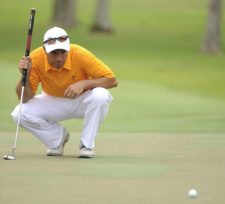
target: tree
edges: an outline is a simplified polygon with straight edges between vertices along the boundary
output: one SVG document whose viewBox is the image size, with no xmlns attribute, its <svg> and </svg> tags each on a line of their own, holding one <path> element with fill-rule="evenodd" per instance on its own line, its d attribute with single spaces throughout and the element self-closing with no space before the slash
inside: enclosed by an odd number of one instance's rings
<svg viewBox="0 0 225 204">
<path fill-rule="evenodd" d="M 112 30 L 112 25 L 109 16 L 109 0 L 98 0 L 96 8 L 94 22 L 92 28 L 91 26 L 91 31 L 96 32 L 104 32 L 111 33 L 113 29 Z"/>
<path fill-rule="evenodd" d="M 220 50 L 220 34 L 221 16 L 222 4 L 222 0 L 210 0 L 209 5 L 209 10 L 207 27 L 205 35 L 205 37 L 203 45 L 203 51 L 207 53 L 218 53 Z"/>
<path fill-rule="evenodd" d="M 65 28 L 69 28 L 74 26 L 77 22 L 76 21 L 75 14 L 75 10 L 76 0 L 54 0 L 53 10 L 53 17 L 52 22 L 57 25 L 62 26 Z"/>
</svg>

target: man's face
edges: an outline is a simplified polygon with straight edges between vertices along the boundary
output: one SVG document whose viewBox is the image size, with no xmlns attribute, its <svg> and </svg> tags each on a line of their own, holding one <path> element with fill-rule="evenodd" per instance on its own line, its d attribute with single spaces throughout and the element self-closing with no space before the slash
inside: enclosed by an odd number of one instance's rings
<svg viewBox="0 0 225 204">
<path fill-rule="evenodd" d="M 58 69 L 59 69 L 63 67 L 67 59 L 68 53 L 66 50 L 58 49 L 56 50 L 55 50 L 47 54 L 47 58 L 50 65 Z"/>
</svg>

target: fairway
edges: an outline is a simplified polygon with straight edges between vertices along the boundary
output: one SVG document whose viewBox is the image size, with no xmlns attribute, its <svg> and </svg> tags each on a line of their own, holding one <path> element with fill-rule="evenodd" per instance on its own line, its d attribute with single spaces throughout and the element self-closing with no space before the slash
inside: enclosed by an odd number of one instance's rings
<svg viewBox="0 0 225 204">
<path fill-rule="evenodd" d="M 113 203 L 121 204 L 128 203 L 132 204 L 141 203 L 164 204 L 187 203 L 210 204 L 214 203 L 221 204 L 225 202 L 224 192 L 225 186 L 225 176 L 224 157 L 225 139 L 224 134 L 178 134 L 118 133 L 100 133 L 97 140 L 96 158 L 92 159 L 77 159 L 78 153 L 79 133 L 72 133 L 72 137 L 65 149 L 65 155 L 62 157 L 45 157 L 45 149 L 33 136 L 25 132 L 21 132 L 17 150 L 16 153 L 17 159 L 13 161 L 0 160 L 1 171 L 0 175 L 1 181 L 1 203 L 8 204 L 18 203 L 25 204 L 54 204 L 58 204 L 91 203 Z M 14 133 L 5 132 L 1 132 L 0 142 L 1 146 L 0 151 L 1 156 L 10 151 L 10 144 L 14 138 Z M 199 197 L 195 199 L 189 199 L 187 193 L 190 188 L 198 189 Z"/>
</svg>

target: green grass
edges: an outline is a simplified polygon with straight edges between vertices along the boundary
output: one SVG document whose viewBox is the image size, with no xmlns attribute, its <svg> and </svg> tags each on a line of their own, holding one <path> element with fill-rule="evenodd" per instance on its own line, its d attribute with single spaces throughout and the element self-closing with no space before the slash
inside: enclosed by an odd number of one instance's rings
<svg viewBox="0 0 225 204">
<path fill-rule="evenodd" d="M 0 158 L 0 203 L 9 204 L 62 204 L 87 203 L 122 204 L 126 203 L 181 204 L 195 203 L 204 204 L 224 204 L 224 174 L 225 170 L 223 162 L 224 158 L 225 136 L 225 59 L 224 55 L 225 39 L 224 14 L 222 24 L 222 52 L 217 55 L 207 55 L 202 53 L 201 48 L 206 24 L 208 0 L 172 0 L 168 1 L 158 0 L 112 0 L 111 5 L 111 17 L 115 31 L 113 35 L 93 34 L 89 32 L 94 12 L 95 1 L 78 1 L 78 27 L 68 30 L 72 42 L 82 45 L 90 50 L 109 65 L 115 72 L 119 81 L 119 86 L 111 91 L 114 98 L 108 117 L 104 122 L 96 141 L 96 158 L 89 160 L 81 160 L 77 158 L 82 124 L 82 120 L 72 120 L 63 122 L 72 135 L 70 140 L 65 149 L 65 155 L 61 157 L 45 157 L 46 148 L 29 133 L 20 129 L 15 161 L 6 161 Z M 0 84 L 1 99 L 0 104 L 0 157 L 9 152 L 14 141 L 16 125 L 12 120 L 10 114 L 18 102 L 14 89 L 20 75 L 17 69 L 18 60 L 24 54 L 30 8 L 35 7 L 37 10 L 32 45 L 33 49 L 41 44 L 44 32 L 51 26 L 52 5 L 53 1 L 35 0 L 24 0 L 16 1 L 2 0 L 0 10 L 0 23 L 1 27 L 0 50 L 1 77 Z M 199 195 L 194 201 L 187 198 L 187 191 L 192 188 L 197 188 Z"/>
<path fill-rule="evenodd" d="M 224 173 L 225 169 L 222 161 L 224 157 L 225 138 L 223 134 L 175 134 L 125 133 L 121 134 L 117 133 L 110 133 L 99 134 L 97 141 L 96 154 L 98 155 L 93 159 L 78 159 L 79 133 L 73 132 L 71 139 L 65 148 L 65 155 L 62 157 L 45 157 L 45 148 L 30 134 L 23 132 L 20 136 L 18 143 L 16 154 L 16 160 L 12 161 L 8 161 L 0 159 L 1 170 L 0 174 L 1 182 L 0 202 L 6 204 L 41 204 L 58 204 L 63 203 L 70 204 L 77 203 L 81 204 L 92 203 L 122 204 L 127 203 L 133 204 L 140 203 L 147 204 L 151 203 L 158 204 L 170 204 L 179 203 L 186 204 L 194 202 L 201 204 L 209 204 L 213 203 L 220 204 L 224 204 Z M 0 132 L 0 156 L 9 152 L 9 145 L 14 137 L 14 133 L 7 132 Z M 195 200 L 190 200 L 187 196 L 188 190 L 192 188 L 196 188 L 200 196 Z"/>
<path fill-rule="evenodd" d="M 203 0 L 198 1 L 192 0 L 185 0 L 181 1 L 175 0 L 168 2 L 152 0 L 131 1 L 126 0 L 122 1 L 116 0 L 111 2 L 111 17 L 115 31 L 114 35 L 103 35 L 91 34 L 89 30 L 94 12 L 94 2 L 81 1 L 78 5 L 78 15 L 79 23 L 77 28 L 67 29 L 72 42 L 80 44 L 89 49 L 110 66 L 115 72 L 119 81 L 119 87 L 111 90 L 115 99 L 110 110 L 110 114 L 102 127 L 101 131 L 122 132 L 224 132 L 225 92 L 225 59 L 223 51 L 218 55 L 206 55 L 201 52 L 201 46 L 203 39 L 207 15 L 207 2 Z M 11 131 L 15 129 L 15 125 L 10 117 L 10 113 L 18 102 L 14 92 L 14 88 L 19 76 L 17 69 L 18 60 L 24 53 L 28 20 L 30 8 L 35 7 L 37 10 L 32 45 L 32 49 L 40 45 L 45 31 L 51 25 L 50 21 L 52 13 L 51 8 L 53 1 L 21 1 L 18 5 L 6 0 L 2 0 L 0 11 L 1 36 L 0 41 L 1 46 L 0 50 L 2 73 L 2 79 L 0 83 L 1 99 L 1 119 L 0 130 Z M 81 129 L 81 121 L 69 121 L 64 124 L 72 130 L 76 131 Z M 221 38 L 222 48 L 224 50 L 225 29 L 223 25 Z"/>
</svg>

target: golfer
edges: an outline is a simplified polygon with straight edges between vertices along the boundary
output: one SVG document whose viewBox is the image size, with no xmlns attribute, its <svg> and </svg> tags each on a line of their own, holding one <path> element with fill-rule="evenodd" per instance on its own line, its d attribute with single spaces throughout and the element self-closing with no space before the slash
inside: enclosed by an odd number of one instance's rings
<svg viewBox="0 0 225 204">
<path fill-rule="evenodd" d="M 27 79 L 24 91 L 23 104 L 20 121 L 20 126 L 35 135 L 47 148 L 47 156 L 62 156 L 64 151 L 64 144 L 69 141 L 70 133 L 58 122 L 69 119 L 78 118 L 83 119 L 83 127 L 80 139 L 79 153 L 79 157 L 83 157 L 90 158 L 94 156 L 95 139 L 100 126 L 108 112 L 110 104 L 113 98 L 107 89 L 117 86 L 117 81 L 115 75 L 110 68 L 86 49 L 78 45 L 70 44 L 70 40 L 68 34 L 64 29 L 57 27 L 53 27 L 45 33 L 42 46 L 34 50 L 29 57 L 23 56 L 20 60 L 18 66 L 19 70 L 27 69 Z M 12 113 L 13 120 L 17 121 L 19 114 L 19 106 L 17 106 Z M 16 93 L 19 99 L 21 95 L 21 79 L 16 86 Z M 41 95 L 36 95 L 39 84 L 41 85 L 42 91 Z"/>
</svg>

